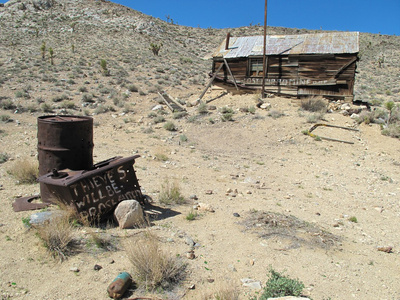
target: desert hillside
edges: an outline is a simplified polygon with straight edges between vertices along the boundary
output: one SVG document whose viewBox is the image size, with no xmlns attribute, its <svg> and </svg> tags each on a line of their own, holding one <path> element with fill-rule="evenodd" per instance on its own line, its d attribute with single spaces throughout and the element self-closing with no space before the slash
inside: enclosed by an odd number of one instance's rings
<svg viewBox="0 0 400 300">
<path fill-rule="evenodd" d="M 233 93 L 214 86 L 205 94 L 203 104 L 196 101 L 208 82 L 211 68 L 210 55 L 229 32 L 234 36 L 263 34 L 260 26 L 221 29 L 184 27 L 151 17 L 109 1 L 81 0 L 11 0 L 0 7 L 0 213 L 0 294 L 3 299 L 107 299 L 107 287 L 121 271 L 133 273 L 132 255 L 153 236 L 164 254 L 183 263 L 177 276 L 147 289 L 139 277 L 132 276 L 135 282 L 125 295 L 125 299 L 240 299 L 262 296 L 271 268 L 303 283 L 302 296 L 317 299 L 399 299 L 400 235 L 399 217 L 400 145 L 398 132 L 400 85 L 400 37 L 360 33 L 360 52 L 356 78 L 355 99 L 370 103 L 371 112 L 364 107 L 322 102 L 322 109 L 308 109 L 298 100 L 271 96 L 260 108 L 259 95 Z M 30 216 L 38 211 L 13 212 L 14 198 L 40 193 L 38 183 L 23 183 L 16 171 L 31 165 L 37 170 L 37 117 L 56 114 L 91 116 L 94 121 L 94 163 L 118 156 L 140 155 L 134 166 L 142 191 L 152 202 L 145 208 L 150 227 L 123 230 L 112 222 L 95 226 L 73 223 L 70 239 L 63 250 L 52 249 L 45 243 L 40 229 L 29 225 Z M 173 112 L 161 101 L 158 92 L 166 92 L 185 108 L 185 112 Z M 309 30 L 270 27 L 269 34 L 305 33 Z M 314 138 L 305 134 L 316 122 L 353 129 L 317 127 Z M 181 197 L 173 203 L 164 196 L 171 185 Z M 52 212 L 60 210 L 54 206 L 43 210 Z M 382 134 L 389 126 L 392 121 L 390 134 Z M 153 53 L 154 47 L 159 47 L 158 56 Z"/>
</svg>

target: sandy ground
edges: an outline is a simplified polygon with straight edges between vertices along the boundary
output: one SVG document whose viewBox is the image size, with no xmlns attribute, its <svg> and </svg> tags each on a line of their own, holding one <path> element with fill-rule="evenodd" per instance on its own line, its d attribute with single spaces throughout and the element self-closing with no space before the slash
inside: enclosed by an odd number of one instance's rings
<svg viewBox="0 0 400 300">
<path fill-rule="evenodd" d="M 399 185 L 400 177 L 400 141 L 380 135 L 379 125 L 354 125 L 353 120 L 336 112 L 324 115 L 328 124 L 358 128 L 359 132 L 319 127 L 315 133 L 321 136 L 343 139 L 354 144 L 315 140 L 301 133 L 312 126 L 292 100 L 277 97 L 268 99 L 274 110 L 285 114 L 277 119 L 268 116 L 268 111 L 257 109 L 255 115 L 238 112 L 239 108 L 254 105 L 254 96 L 229 94 L 208 103 L 219 108 L 228 104 L 236 111 L 233 122 L 221 122 L 217 111 L 213 111 L 198 122 L 189 122 L 185 119 L 173 120 L 180 131 L 168 132 L 159 125 L 153 125 L 154 133 L 142 133 L 153 122 L 147 116 L 156 102 L 139 98 L 129 99 L 136 102 L 135 113 L 122 116 L 117 113 L 110 113 L 94 116 L 94 161 L 98 162 L 117 155 L 126 157 L 136 154 L 142 155 L 136 160 L 135 169 L 144 193 L 153 198 L 155 209 L 162 207 L 157 201 L 163 179 L 176 180 L 188 201 L 185 205 L 168 207 L 171 216 L 160 215 L 151 228 L 163 242 L 164 248 L 183 257 L 190 248 L 185 242 L 187 236 L 197 243 L 194 260 L 188 260 L 187 276 L 174 293 L 163 292 L 157 296 L 164 299 L 201 299 L 201 294 L 225 283 L 238 287 L 242 299 L 247 299 L 256 292 L 243 286 L 240 279 L 250 278 L 265 284 L 271 267 L 303 282 L 306 287 L 303 293 L 315 299 L 400 299 L 399 249 L 400 233 Z M 27 156 L 34 160 L 37 154 L 37 118 L 40 113 L 11 115 L 15 122 L 2 123 L 1 151 L 11 154 L 11 160 L 0 165 L 1 202 L 0 239 L 0 287 L 2 299 L 107 299 L 106 288 L 120 271 L 130 271 L 131 267 L 121 242 L 117 251 L 105 251 L 90 249 L 70 257 L 61 263 L 48 254 L 33 230 L 25 228 L 21 220 L 34 212 L 14 212 L 11 205 L 15 197 L 39 193 L 39 185 L 19 185 L 7 172 L 19 159 Z M 248 220 L 261 212 L 268 212 L 276 216 L 293 216 L 318 230 L 314 235 L 303 228 L 287 233 L 262 234 L 263 225 Z M 199 216 L 193 221 L 186 220 L 186 216 L 197 201 L 211 205 L 216 212 L 199 212 Z M 123 230 L 111 227 L 107 232 L 120 241 L 138 233 L 138 229 Z M 380 246 L 393 246 L 393 253 L 377 251 Z M 168 156 L 168 161 L 164 162 L 153 159 L 158 153 Z M 220 91 L 206 94 L 206 99 L 214 99 Z M 92 229 L 78 229 L 78 234 L 85 235 Z M 188 109 L 190 115 L 198 114 L 194 106 Z M 103 267 L 98 271 L 92 269 L 96 263 Z M 185 143 L 179 139 L 184 134 L 188 139 Z M 349 221 L 349 217 L 357 217 L 357 223 Z M 70 270 L 75 267 L 79 269 L 78 274 Z M 179 91 L 169 91 L 174 97 Z M 280 221 L 275 219 L 275 226 L 279 227 Z M 194 194 L 199 200 L 189 199 Z M 196 289 L 187 289 L 194 284 Z"/>
</svg>

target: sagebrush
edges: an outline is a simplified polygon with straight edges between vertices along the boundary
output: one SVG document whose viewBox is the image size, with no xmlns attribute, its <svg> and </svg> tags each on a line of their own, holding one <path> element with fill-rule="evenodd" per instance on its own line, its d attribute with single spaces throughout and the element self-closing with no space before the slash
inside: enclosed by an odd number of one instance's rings
<svg viewBox="0 0 400 300">
<path fill-rule="evenodd" d="M 166 251 L 161 248 L 161 244 L 157 237 L 152 232 L 144 232 L 142 237 L 128 242 L 125 248 L 129 259 L 132 265 L 132 274 L 134 279 L 142 286 L 149 290 L 153 290 L 159 287 L 169 288 L 171 283 L 175 283 L 184 278 L 186 265 L 181 258 Z"/>
</svg>

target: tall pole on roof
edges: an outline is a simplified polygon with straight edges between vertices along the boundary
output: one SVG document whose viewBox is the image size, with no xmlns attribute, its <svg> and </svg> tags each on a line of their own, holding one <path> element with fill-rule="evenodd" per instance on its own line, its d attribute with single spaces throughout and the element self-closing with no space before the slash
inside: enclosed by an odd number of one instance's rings
<svg viewBox="0 0 400 300">
<path fill-rule="evenodd" d="M 264 99 L 265 97 L 265 87 L 266 69 L 266 46 L 267 28 L 267 0 L 265 0 L 264 22 L 264 35 L 263 54 L 263 72 L 262 89 L 262 93 L 261 98 Z"/>
</svg>

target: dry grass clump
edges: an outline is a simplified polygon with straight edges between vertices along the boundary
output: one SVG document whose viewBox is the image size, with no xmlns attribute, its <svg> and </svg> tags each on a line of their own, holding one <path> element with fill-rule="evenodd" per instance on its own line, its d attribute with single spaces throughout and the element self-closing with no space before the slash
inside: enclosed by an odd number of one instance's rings
<svg viewBox="0 0 400 300">
<path fill-rule="evenodd" d="M 218 284 L 213 290 L 209 291 L 206 292 L 201 295 L 201 300 L 238 300 L 239 298 L 239 291 L 237 287 L 234 284 L 225 282 L 224 283 Z"/>
<path fill-rule="evenodd" d="M 389 124 L 386 128 L 382 130 L 382 134 L 388 136 L 396 138 L 400 138 L 400 123 L 396 123 L 398 124 Z"/>
<path fill-rule="evenodd" d="M 300 103 L 302 109 L 311 112 L 326 112 L 327 110 L 327 105 L 328 105 L 327 101 L 320 97 L 311 97 L 301 101 L 301 105 Z"/>
<path fill-rule="evenodd" d="M 181 192 L 180 188 L 177 182 L 175 180 L 172 184 L 168 178 L 167 177 L 161 185 L 161 188 L 159 198 L 160 203 L 169 205 L 172 204 L 183 204 L 185 203 L 185 199 Z"/>
<path fill-rule="evenodd" d="M 388 136 L 396 138 L 400 138 L 400 105 L 392 101 L 384 102 L 383 108 L 378 108 L 372 111 L 365 111 L 361 112 L 358 118 L 356 119 L 359 124 L 362 123 L 369 124 L 371 123 L 380 124 L 382 129 L 382 134 Z"/>
<path fill-rule="evenodd" d="M 5 163 L 10 158 L 9 154 L 5 153 L 7 152 L 4 152 L 0 153 L 0 164 Z"/>
<path fill-rule="evenodd" d="M 74 238 L 74 227 L 70 220 L 70 215 L 67 213 L 62 213 L 53 216 L 50 220 L 41 225 L 37 227 L 37 233 L 44 245 L 53 257 L 58 257 L 61 261 L 65 260 L 72 251 L 73 242 Z"/>
<path fill-rule="evenodd" d="M 39 172 L 38 167 L 38 162 L 35 160 L 33 160 L 26 158 L 23 159 L 15 162 L 12 167 L 9 171 L 10 174 L 16 178 L 19 184 L 29 184 L 36 183 L 36 181 L 38 177 Z"/>
<path fill-rule="evenodd" d="M 186 265 L 181 258 L 163 250 L 159 241 L 155 235 L 147 231 L 141 238 L 137 238 L 128 242 L 126 246 L 126 251 L 133 268 L 132 273 L 138 283 L 148 290 L 153 290 L 158 287 L 169 288 L 171 283 L 175 283 L 184 277 L 184 272 L 186 268 Z"/>
</svg>

